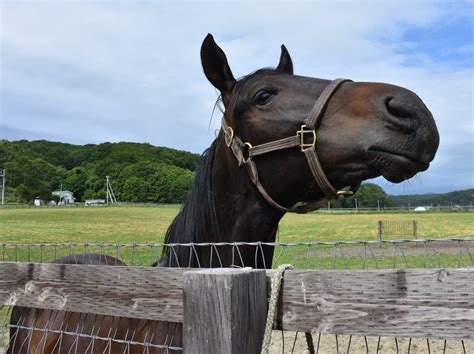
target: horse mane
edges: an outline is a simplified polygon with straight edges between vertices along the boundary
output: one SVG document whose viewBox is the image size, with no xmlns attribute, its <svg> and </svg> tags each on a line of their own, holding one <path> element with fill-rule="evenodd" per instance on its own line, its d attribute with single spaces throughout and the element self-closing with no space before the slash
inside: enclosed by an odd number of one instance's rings
<svg viewBox="0 0 474 354">
<path fill-rule="evenodd" d="M 212 188 L 212 171 L 217 143 L 217 139 L 215 139 L 209 148 L 204 151 L 200 158 L 195 177 L 194 184 L 185 201 L 180 211 L 167 230 L 165 238 L 165 244 L 180 243 L 194 243 L 216 241 L 220 239 L 220 235 Z M 183 265 L 189 263 L 190 251 L 190 247 L 165 247 L 163 251 L 163 256 L 157 264 L 169 266 L 172 265 Z"/>
</svg>

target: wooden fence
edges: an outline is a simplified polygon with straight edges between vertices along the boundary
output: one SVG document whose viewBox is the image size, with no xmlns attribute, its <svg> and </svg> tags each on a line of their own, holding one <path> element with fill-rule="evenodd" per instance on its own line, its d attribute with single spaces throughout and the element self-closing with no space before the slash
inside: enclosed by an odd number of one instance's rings
<svg viewBox="0 0 474 354">
<path fill-rule="evenodd" d="M 261 344 L 269 289 L 275 270 L 221 269 L 151 268 L 83 265 L 71 265 L 0 262 L 0 304 L 14 305 L 184 323 L 184 349 L 185 353 L 204 352 L 224 352 L 228 353 L 257 352 Z M 474 339 L 474 268 L 454 269 L 354 270 L 288 270 L 285 275 L 280 294 L 277 313 L 273 327 L 280 330 L 375 336 L 417 337 L 443 339 Z"/>
</svg>

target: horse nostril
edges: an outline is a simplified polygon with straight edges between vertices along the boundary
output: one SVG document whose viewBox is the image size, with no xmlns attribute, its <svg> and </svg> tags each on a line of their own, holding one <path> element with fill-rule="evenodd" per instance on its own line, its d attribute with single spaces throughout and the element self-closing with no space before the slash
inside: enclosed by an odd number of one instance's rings
<svg viewBox="0 0 474 354">
<path fill-rule="evenodd" d="M 417 107 L 411 104 L 406 100 L 396 97 L 386 97 L 384 100 L 384 107 L 386 111 L 384 115 L 384 119 L 389 123 L 389 126 L 398 129 L 405 131 L 413 131 L 417 128 L 418 122 L 418 111 Z"/>
<path fill-rule="evenodd" d="M 402 101 L 392 97 L 386 101 L 386 105 L 387 111 L 391 114 L 396 117 L 404 118 L 408 118 L 413 116 L 416 115 L 415 108 Z"/>
</svg>

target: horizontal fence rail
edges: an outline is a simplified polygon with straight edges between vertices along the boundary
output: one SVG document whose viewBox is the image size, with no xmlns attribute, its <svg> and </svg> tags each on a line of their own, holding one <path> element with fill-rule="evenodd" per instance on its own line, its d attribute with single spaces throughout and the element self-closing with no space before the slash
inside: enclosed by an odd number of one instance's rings
<svg viewBox="0 0 474 354">
<path fill-rule="evenodd" d="M 295 331 L 377 336 L 424 337 L 447 339 L 474 339 L 474 268 L 460 269 L 444 269 L 380 270 L 362 271 L 358 270 L 330 271 L 290 270 L 286 272 L 281 292 L 278 310 L 274 325 L 275 329 Z M 0 303 L 12 305 L 107 315 L 120 314 L 127 317 L 176 322 L 183 322 L 183 276 L 193 270 L 178 268 L 150 268 L 45 264 L 0 263 Z M 275 270 L 267 270 L 267 283 L 270 283 Z"/>
</svg>

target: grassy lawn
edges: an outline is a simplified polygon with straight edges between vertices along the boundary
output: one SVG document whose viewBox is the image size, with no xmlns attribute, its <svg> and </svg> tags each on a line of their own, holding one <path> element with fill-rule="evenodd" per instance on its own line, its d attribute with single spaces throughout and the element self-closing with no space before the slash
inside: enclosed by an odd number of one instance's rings
<svg viewBox="0 0 474 354">
<path fill-rule="evenodd" d="M 164 206 L 148 207 L 127 206 L 104 208 L 48 208 L 0 209 L 0 243 L 62 243 L 73 242 L 78 243 L 131 244 L 162 243 L 167 228 L 179 210 L 179 206 Z M 474 236 L 474 214 L 467 212 L 446 213 L 369 213 L 315 213 L 306 215 L 290 214 L 286 215 L 280 224 L 278 242 L 357 240 L 377 240 L 377 220 L 418 220 L 418 238 L 433 238 L 457 236 Z M 377 255 L 372 257 L 371 249 L 364 253 L 360 245 L 356 255 L 350 247 L 322 246 L 313 247 L 303 246 L 275 249 L 274 265 L 284 263 L 290 263 L 301 268 L 344 269 L 380 268 L 447 267 L 466 266 L 472 263 L 472 256 L 462 250 L 436 250 L 436 252 L 423 252 L 423 244 L 417 247 L 411 245 L 408 255 L 389 244 L 383 247 L 371 246 Z M 11 246 L 0 249 L 0 260 L 41 262 L 55 259 L 68 254 L 88 252 L 105 253 L 123 260 L 130 265 L 149 265 L 161 256 L 161 248 L 140 247 L 104 248 L 88 246 L 62 246 L 55 248 L 50 247 L 42 249 L 38 246 L 27 249 L 23 247 L 16 249 Z"/>
<path fill-rule="evenodd" d="M 377 220 L 417 220 L 418 226 L 418 238 L 434 237 L 465 236 L 474 236 L 474 213 L 464 213 L 385 213 L 361 214 L 351 213 L 337 214 L 315 213 L 306 215 L 296 214 L 287 214 L 280 224 L 280 241 L 323 241 L 346 240 L 375 240 L 377 237 Z"/>
<path fill-rule="evenodd" d="M 167 228 L 179 210 L 179 206 L 132 207 L 84 208 L 0 209 L 0 242 L 37 243 L 66 242 L 114 243 L 157 243 L 162 242 Z M 451 213 L 408 213 L 358 214 L 352 213 L 336 214 L 316 213 L 304 215 L 287 214 L 280 224 L 278 241 L 282 242 L 303 241 L 368 240 L 377 238 L 377 220 L 418 220 L 418 237 L 474 236 L 474 214 L 467 212 L 453 212 Z"/>
</svg>

